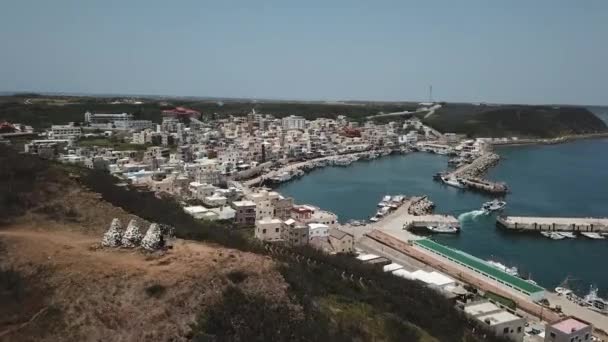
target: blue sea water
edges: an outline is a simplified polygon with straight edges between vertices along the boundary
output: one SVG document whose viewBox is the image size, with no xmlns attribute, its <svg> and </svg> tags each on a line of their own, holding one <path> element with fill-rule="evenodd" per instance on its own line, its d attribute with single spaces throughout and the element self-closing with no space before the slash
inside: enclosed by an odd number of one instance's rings
<svg viewBox="0 0 608 342">
<path fill-rule="evenodd" d="M 311 203 L 336 213 L 341 221 L 369 218 L 376 210 L 378 201 L 386 194 L 427 195 L 437 204 L 435 212 L 455 215 L 461 220 L 462 232 L 456 236 L 436 236 L 437 241 L 485 259 L 492 258 L 510 266 L 516 266 L 542 285 L 551 289 L 568 276 L 574 279 L 570 285 L 581 292 L 586 292 L 590 283 L 599 286 L 601 293 L 608 293 L 608 256 L 608 240 L 594 241 L 582 237 L 556 241 L 535 235 L 511 233 L 496 228 L 494 216 L 483 215 L 478 209 L 490 197 L 480 194 L 447 187 L 432 180 L 432 175 L 447 168 L 447 157 L 423 153 L 387 157 L 372 161 L 359 161 L 348 167 L 333 167 L 317 170 L 300 179 L 281 185 L 277 190 L 286 195 L 294 197 L 297 203 Z M 574 141 L 568 144 L 507 147 L 496 150 L 503 157 L 499 164 L 488 173 L 488 178 L 507 182 L 512 192 L 506 196 L 508 215 L 608 217 L 608 139 Z"/>
</svg>

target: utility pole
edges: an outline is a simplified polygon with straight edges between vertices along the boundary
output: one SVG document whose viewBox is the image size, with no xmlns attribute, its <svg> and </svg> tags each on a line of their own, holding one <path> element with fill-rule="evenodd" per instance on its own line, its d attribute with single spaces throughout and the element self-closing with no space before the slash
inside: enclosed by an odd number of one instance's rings
<svg viewBox="0 0 608 342">
<path fill-rule="evenodd" d="M 429 85 L 429 102 L 434 102 L 433 99 L 433 89 L 432 85 Z"/>
</svg>

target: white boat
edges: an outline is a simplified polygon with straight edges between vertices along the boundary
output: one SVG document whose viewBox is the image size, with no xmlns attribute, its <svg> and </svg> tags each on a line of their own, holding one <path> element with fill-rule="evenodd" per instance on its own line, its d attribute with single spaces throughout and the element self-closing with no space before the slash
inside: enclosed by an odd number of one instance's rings
<svg viewBox="0 0 608 342">
<path fill-rule="evenodd" d="M 541 234 L 542 235 L 546 237 L 550 238 L 554 240 L 560 240 L 566 238 L 560 234 L 556 232 L 552 232 L 542 231 Z"/>
<path fill-rule="evenodd" d="M 376 216 L 374 216 L 369 219 L 371 222 L 378 222 L 379 220 L 380 219 Z"/>
<path fill-rule="evenodd" d="M 446 224 L 439 224 L 441 225 L 433 226 L 426 226 L 426 229 L 432 233 L 447 234 L 455 234 L 460 232 L 460 227 Z"/>
<path fill-rule="evenodd" d="M 564 287 L 557 287 L 556 286 L 555 291 L 558 295 L 559 296 L 567 296 L 567 295 L 572 293 L 572 290 L 569 289 Z"/>
<path fill-rule="evenodd" d="M 598 296 L 598 291 L 597 287 L 590 286 L 590 290 L 588 294 L 584 298 L 584 302 L 589 305 L 592 310 L 597 311 L 604 314 L 608 314 L 608 301 Z"/>
<path fill-rule="evenodd" d="M 581 236 L 582 235 L 588 238 L 593 239 L 597 239 L 597 240 L 601 239 L 605 239 L 606 238 L 598 233 L 592 232 L 581 232 Z"/>
<path fill-rule="evenodd" d="M 466 186 L 460 182 L 454 177 L 441 177 L 441 180 L 447 185 L 459 188 L 463 188 Z"/>
<path fill-rule="evenodd" d="M 391 200 L 391 196 L 389 195 L 387 195 L 383 197 L 382 202 L 389 202 Z"/>
<path fill-rule="evenodd" d="M 576 238 L 576 235 L 572 232 L 558 232 L 558 234 L 559 234 L 566 238 L 572 238 L 570 239 Z"/>
<path fill-rule="evenodd" d="M 507 203 L 505 201 L 501 201 L 496 199 L 493 200 L 488 202 L 485 202 L 482 206 L 482 210 L 489 212 L 491 212 L 503 210 Z"/>
<path fill-rule="evenodd" d="M 517 268 L 518 267 L 508 267 L 505 265 L 499 262 L 491 260 L 489 260 L 485 262 L 493 267 L 498 269 L 510 275 L 515 276 L 519 276 L 519 272 Z"/>
</svg>

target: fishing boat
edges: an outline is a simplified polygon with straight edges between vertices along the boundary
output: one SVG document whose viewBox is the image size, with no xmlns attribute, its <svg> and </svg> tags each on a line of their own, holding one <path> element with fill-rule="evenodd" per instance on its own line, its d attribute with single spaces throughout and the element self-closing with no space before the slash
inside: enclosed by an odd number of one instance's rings
<svg viewBox="0 0 608 342">
<path fill-rule="evenodd" d="M 546 237 L 550 238 L 554 240 L 560 240 L 566 238 L 559 233 L 553 232 L 542 231 L 541 234 L 542 235 Z"/>
<path fill-rule="evenodd" d="M 495 199 L 494 200 L 486 202 L 482 205 L 482 210 L 489 212 L 493 212 L 503 210 L 507 203 L 504 201 L 502 201 Z"/>
<path fill-rule="evenodd" d="M 460 232 L 460 227 L 455 225 L 442 224 L 438 224 L 440 225 L 434 226 L 430 225 L 425 227 L 427 230 L 432 233 L 441 234 L 456 234 Z"/>
<path fill-rule="evenodd" d="M 606 238 L 598 233 L 592 232 L 581 232 L 580 234 L 588 238 L 592 239 L 601 240 L 599 239 L 604 239 Z"/>
<path fill-rule="evenodd" d="M 491 260 L 489 260 L 485 262 L 493 267 L 498 269 L 510 275 L 515 276 L 519 276 L 519 272 L 517 268 L 518 267 L 508 267 L 505 265 L 499 262 Z"/>
<path fill-rule="evenodd" d="M 442 176 L 441 179 L 442 180 L 444 184 L 458 188 L 463 188 L 466 186 L 463 184 L 454 177 L 448 177 Z"/>
<path fill-rule="evenodd" d="M 583 298 L 585 303 L 589 306 L 592 310 L 597 311 L 603 314 L 608 314 L 608 301 L 598 296 L 598 288 L 591 285 L 589 293 Z"/>
<path fill-rule="evenodd" d="M 572 232 L 558 232 L 558 234 L 559 234 L 566 238 L 572 238 L 570 239 L 576 238 L 576 235 Z"/>
</svg>

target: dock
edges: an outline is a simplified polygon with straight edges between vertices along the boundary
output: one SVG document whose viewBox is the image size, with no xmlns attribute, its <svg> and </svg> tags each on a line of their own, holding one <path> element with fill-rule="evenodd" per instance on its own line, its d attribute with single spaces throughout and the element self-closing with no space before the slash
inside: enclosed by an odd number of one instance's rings
<svg viewBox="0 0 608 342">
<path fill-rule="evenodd" d="M 409 230 L 419 228 L 424 228 L 428 226 L 448 225 L 453 226 L 459 226 L 459 222 L 454 216 L 448 215 L 431 215 L 409 216 L 403 216 L 403 228 Z"/>
<path fill-rule="evenodd" d="M 577 218 L 555 217 L 528 217 L 506 216 L 499 216 L 497 219 L 497 225 L 502 228 L 515 231 L 558 231 L 581 232 L 608 232 L 608 218 Z"/>
<path fill-rule="evenodd" d="M 494 182 L 481 178 L 488 169 L 494 166 L 499 162 L 500 158 L 498 154 L 491 152 L 486 152 L 475 159 L 472 163 L 464 165 L 447 174 L 448 177 L 456 179 L 468 189 L 496 195 L 502 195 L 508 192 L 508 188 L 506 184 L 502 182 Z"/>
</svg>

